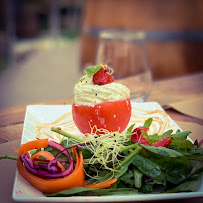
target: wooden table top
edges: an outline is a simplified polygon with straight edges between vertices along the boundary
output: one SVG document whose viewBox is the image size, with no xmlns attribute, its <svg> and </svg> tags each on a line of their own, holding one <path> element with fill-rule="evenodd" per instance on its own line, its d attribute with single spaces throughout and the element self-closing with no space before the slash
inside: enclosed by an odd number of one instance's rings
<svg viewBox="0 0 203 203">
<path fill-rule="evenodd" d="M 186 75 L 179 77 L 155 81 L 153 85 L 152 91 L 147 101 L 155 101 L 162 105 L 169 104 L 175 102 L 182 101 L 199 97 L 199 96 L 203 96 L 203 72 L 194 74 Z M 10 141 L 21 138 L 23 127 L 24 120 L 25 116 L 26 106 L 19 106 L 0 110 L 0 143 L 4 143 Z M 182 121 L 187 121 L 197 123 L 203 125 L 203 120 L 190 117 L 179 113 L 171 109 L 165 111 L 170 115 L 172 119 Z M 44 103 L 39 103 L 42 105 L 49 105 L 53 104 L 57 105 L 70 104 L 72 103 L 72 99 L 63 99 L 65 100 L 51 101 Z"/>
</svg>

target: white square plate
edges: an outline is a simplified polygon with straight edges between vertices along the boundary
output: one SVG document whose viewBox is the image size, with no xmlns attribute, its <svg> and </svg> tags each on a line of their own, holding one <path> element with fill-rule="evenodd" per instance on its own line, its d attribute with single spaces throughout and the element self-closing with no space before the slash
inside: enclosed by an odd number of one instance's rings
<svg viewBox="0 0 203 203">
<path fill-rule="evenodd" d="M 58 141 L 63 137 L 49 130 L 51 126 L 60 126 L 65 130 L 75 135 L 82 136 L 74 124 L 73 119 L 72 121 L 71 105 L 31 105 L 27 107 L 24 124 L 23 132 L 21 142 L 22 144 L 32 140 L 36 140 L 36 137 L 40 138 L 44 138 L 48 137 L 56 141 Z M 39 191 L 22 178 L 17 170 L 16 173 L 13 190 L 13 200 L 21 202 L 108 202 L 112 202 L 121 201 L 125 202 L 129 201 L 152 200 L 175 199 L 182 198 L 186 198 L 203 197 L 203 178 L 201 186 L 198 191 L 194 192 L 171 193 L 157 194 L 143 194 L 124 196 L 104 196 L 96 197 L 90 196 L 80 197 L 76 196 L 70 197 L 46 197 Z M 132 102 L 132 114 L 131 119 L 129 125 L 135 122 L 137 127 L 143 124 L 146 119 L 151 117 L 155 119 L 153 119 L 153 124 L 150 128 L 151 133 L 156 132 L 160 134 L 167 130 L 172 129 L 176 132 L 179 128 L 175 122 L 168 116 L 158 103 L 152 102 L 138 103 Z"/>
</svg>

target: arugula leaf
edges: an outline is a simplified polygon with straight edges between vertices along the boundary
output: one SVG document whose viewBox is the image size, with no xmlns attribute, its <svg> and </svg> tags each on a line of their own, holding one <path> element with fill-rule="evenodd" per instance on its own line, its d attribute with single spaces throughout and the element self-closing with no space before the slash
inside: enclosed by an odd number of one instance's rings
<svg viewBox="0 0 203 203">
<path fill-rule="evenodd" d="M 151 144 L 158 141 L 158 140 L 162 139 L 162 137 L 156 133 L 152 135 L 147 135 L 146 131 L 143 135 L 147 137 L 147 139 L 150 143 Z"/>
<path fill-rule="evenodd" d="M 29 151 L 30 155 L 31 156 L 32 156 L 42 150 L 39 148 L 37 149 L 36 149 Z"/>
<path fill-rule="evenodd" d="M 130 138 L 132 133 L 132 131 L 134 127 L 135 124 L 133 124 L 127 128 L 126 134 L 127 138 Z"/>
<path fill-rule="evenodd" d="M 154 119 L 151 118 L 147 119 L 144 123 L 144 127 L 150 128 L 148 127 L 150 127 L 153 120 Z"/>
<path fill-rule="evenodd" d="M 164 137 L 170 137 L 173 131 L 174 130 L 169 130 L 165 132 L 161 135 L 162 139 Z"/>
<path fill-rule="evenodd" d="M 171 137 L 171 135 L 173 131 L 174 130 L 169 130 L 165 132 L 161 135 L 159 135 L 156 133 L 152 135 L 148 135 L 147 138 L 147 139 L 151 144 L 158 141 L 163 138 L 166 137 Z"/>
<path fill-rule="evenodd" d="M 84 73 L 85 71 L 85 74 L 93 74 L 99 71 L 102 67 L 102 65 L 95 65 L 97 66 L 92 66 L 86 69 L 85 69 Z"/>
<path fill-rule="evenodd" d="M 182 138 L 186 139 L 187 137 L 187 136 L 192 132 L 188 130 L 180 132 L 179 130 L 174 134 L 172 134 L 173 130 L 169 130 L 165 132 L 161 135 L 159 135 L 156 133 L 152 135 L 147 135 L 147 133 L 143 134 L 143 135 L 147 136 L 147 140 L 152 144 L 152 143 L 156 142 L 165 137 L 178 138 L 176 137 L 181 138 Z"/>
<path fill-rule="evenodd" d="M 181 131 L 183 132 L 177 131 L 174 135 L 173 133 L 173 137 L 182 137 L 186 139 L 187 137 L 191 132 L 190 130 L 185 130 L 187 131 Z"/>
<path fill-rule="evenodd" d="M 194 147 L 193 143 L 188 140 L 187 140 L 183 137 L 177 137 L 179 136 L 175 137 L 177 136 L 174 137 L 173 135 L 172 142 L 170 145 L 170 146 L 174 146 L 184 148 L 194 148 Z"/>
</svg>

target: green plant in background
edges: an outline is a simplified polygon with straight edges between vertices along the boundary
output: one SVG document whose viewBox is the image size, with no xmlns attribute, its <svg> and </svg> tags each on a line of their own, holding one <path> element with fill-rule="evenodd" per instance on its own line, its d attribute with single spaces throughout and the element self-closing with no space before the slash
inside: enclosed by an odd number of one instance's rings
<svg viewBox="0 0 203 203">
<path fill-rule="evenodd" d="M 61 30 L 61 36 L 68 39 L 74 39 L 78 37 L 79 37 L 80 33 L 81 32 L 77 29 L 67 29 L 69 28 L 65 29 L 65 28 Z"/>
<path fill-rule="evenodd" d="M 0 59 L 0 75 L 4 69 L 5 71 L 6 65 L 6 60 L 4 59 Z"/>
</svg>

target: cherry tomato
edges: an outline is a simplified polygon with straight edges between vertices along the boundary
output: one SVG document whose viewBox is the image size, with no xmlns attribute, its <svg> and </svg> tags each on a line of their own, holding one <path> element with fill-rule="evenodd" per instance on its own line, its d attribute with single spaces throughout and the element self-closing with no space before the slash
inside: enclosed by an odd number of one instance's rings
<svg viewBox="0 0 203 203">
<path fill-rule="evenodd" d="M 72 114 L 75 124 L 80 131 L 85 134 L 85 133 L 89 133 L 91 132 L 91 128 L 95 125 L 97 126 L 97 129 L 106 129 L 111 132 L 117 131 L 121 132 L 120 133 L 124 131 L 128 124 L 131 116 L 131 106 L 130 99 L 124 99 L 126 100 L 122 100 L 111 102 L 105 102 L 98 104 L 97 103 L 94 107 L 90 106 L 86 106 L 84 105 L 76 106 L 74 103 L 72 106 Z"/>
</svg>

